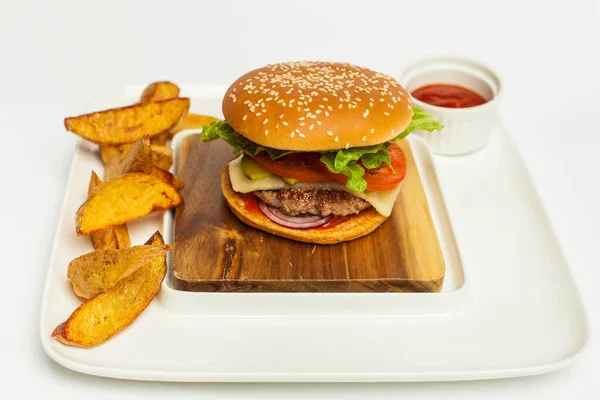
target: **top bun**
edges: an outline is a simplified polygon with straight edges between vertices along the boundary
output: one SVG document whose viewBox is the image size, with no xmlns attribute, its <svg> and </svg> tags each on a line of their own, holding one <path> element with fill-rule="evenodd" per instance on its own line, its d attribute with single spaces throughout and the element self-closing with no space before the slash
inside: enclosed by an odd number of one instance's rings
<svg viewBox="0 0 600 400">
<path fill-rule="evenodd" d="M 254 70 L 237 79 L 229 88 L 224 97 L 222 107 L 225 119 L 236 131 L 257 144 L 277 149 L 299 151 L 320 151 L 374 145 L 388 141 L 401 133 L 410 123 L 413 117 L 412 102 L 406 90 L 392 77 L 364 68 L 342 63 L 315 62 L 278 63 Z"/>
</svg>

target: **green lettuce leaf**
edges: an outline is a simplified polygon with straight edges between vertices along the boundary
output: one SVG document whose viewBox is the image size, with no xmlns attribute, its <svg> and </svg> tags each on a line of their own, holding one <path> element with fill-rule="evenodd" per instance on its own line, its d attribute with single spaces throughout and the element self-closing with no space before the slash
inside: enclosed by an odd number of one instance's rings
<svg viewBox="0 0 600 400">
<path fill-rule="evenodd" d="M 363 166 L 368 169 L 378 168 L 384 163 L 393 169 L 390 155 L 388 151 L 390 144 L 386 142 L 378 145 L 352 148 L 335 151 L 322 151 L 320 161 L 327 166 L 329 171 L 347 176 L 348 180 L 345 186 L 357 192 L 365 192 L 367 184 L 363 177 L 365 170 Z M 238 133 L 225 121 L 217 121 L 203 127 L 202 138 L 205 142 L 220 138 L 230 144 L 236 152 L 241 150 L 251 156 L 255 156 L 261 152 L 266 152 L 273 160 L 295 152 L 274 149 L 256 144 Z M 434 117 L 418 107 L 413 108 L 413 118 L 410 125 L 399 135 L 392 140 L 401 140 L 416 130 L 440 130 L 444 127 Z"/>
<path fill-rule="evenodd" d="M 418 130 L 425 130 L 431 132 L 435 130 L 441 130 L 444 126 L 438 122 L 434 116 L 426 112 L 422 109 L 414 106 L 413 111 L 413 117 L 408 127 L 399 135 L 394 138 L 394 140 L 400 140 L 404 138 L 413 131 Z"/>
<path fill-rule="evenodd" d="M 261 146 L 249 140 L 235 131 L 226 121 L 215 121 L 208 125 L 204 125 L 201 135 L 202 141 L 207 142 L 220 138 L 232 146 L 234 150 L 234 152 L 243 151 L 251 156 L 255 156 L 261 152 L 267 152 L 272 159 L 276 159 L 288 154 L 293 153 L 293 151 L 287 151 Z"/>
<path fill-rule="evenodd" d="M 327 166 L 328 170 L 332 172 L 342 174 L 348 177 L 347 187 L 358 192 L 363 192 L 366 188 L 367 182 L 362 178 L 366 170 L 357 162 L 360 160 L 366 169 L 378 168 L 384 162 L 392 168 L 391 159 L 388 150 L 390 144 L 386 142 L 378 145 L 338 150 L 339 151 L 321 152 L 322 155 L 320 161 Z"/>
<path fill-rule="evenodd" d="M 326 152 L 321 155 L 320 161 L 327 166 L 330 171 L 348 176 L 348 180 L 346 184 L 347 187 L 358 192 L 365 192 L 367 184 L 363 177 L 365 170 L 357 162 L 351 162 L 336 166 L 336 152 Z"/>
</svg>

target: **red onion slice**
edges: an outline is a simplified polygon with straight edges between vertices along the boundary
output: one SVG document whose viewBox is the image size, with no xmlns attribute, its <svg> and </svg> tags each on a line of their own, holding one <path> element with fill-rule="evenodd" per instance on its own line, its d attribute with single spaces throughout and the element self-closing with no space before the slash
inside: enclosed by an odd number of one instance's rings
<svg viewBox="0 0 600 400">
<path fill-rule="evenodd" d="M 313 219 L 313 216 L 303 217 L 292 217 L 288 216 L 283 213 L 284 218 L 279 217 L 273 213 L 271 208 L 261 201 L 259 201 L 259 207 L 262 212 L 266 216 L 272 221 L 282 226 L 295 229 L 307 229 L 317 227 L 325 224 L 330 218 L 329 216 L 325 217 L 320 217 L 316 220 Z M 295 222 L 290 220 L 302 220 L 306 222 Z M 310 219 L 307 223 L 305 218 Z"/>
</svg>

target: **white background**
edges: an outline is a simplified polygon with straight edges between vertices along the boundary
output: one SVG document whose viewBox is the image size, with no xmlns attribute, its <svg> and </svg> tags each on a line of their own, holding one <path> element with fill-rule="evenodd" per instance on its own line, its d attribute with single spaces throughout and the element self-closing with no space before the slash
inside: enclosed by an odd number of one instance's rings
<svg viewBox="0 0 600 400">
<path fill-rule="evenodd" d="M 48 398 L 132 398 L 152 396 L 229 398 L 245 395 L 257 398 L 382 398 L 404 396 L 411 398 L 599 398 L 600 349 L 594 340 L 600 295 L 597 288 L 600 265 L 599 207 L 600 89 L 600 5 L 593 1 L 526 2 L 440 1 L 383 2 L 371 0 L 340 2 L 312 1 L 280 2 L 253 1 L 236 3 L 216 0 L 209 2 L 147 2 L 103 1 L 93 5 L 87 2 L 0 2 L 0 134 L 2 139 L 0 204 L 2 212 L 1 249 L 4 284 L 0 294 L 1 325 L 0 334 L 0 398 L 17 398 L 32 395 Z M 588 309 L 592 326 L 592 340 L 584 356 L 569 369 L 538 377 L 467 383 L 336 385 L 261 385 L 173 384 L 118 381 L 81 375 L 57 365 L 45 355 L 39 342 L 39 311 L 44 278 L 76 137 L 64 131 L 62 118 L 88 111 L 84 106 L 102 87 L 118 87 L 166 79 L 181 83 L 228 83 L 246 71 L 275 61 L 313 59 L 349 61 L 396 75 L 405 64 L 425 55 L 450 54 L 470 56 L 495 66 L 506 83 L 501 115 L 523 156 L 558 235 Z"/>
</svg>

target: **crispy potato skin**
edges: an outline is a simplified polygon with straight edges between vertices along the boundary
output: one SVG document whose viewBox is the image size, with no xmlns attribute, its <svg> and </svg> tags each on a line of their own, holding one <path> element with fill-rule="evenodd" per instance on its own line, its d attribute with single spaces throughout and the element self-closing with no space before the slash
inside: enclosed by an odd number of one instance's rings
<svg viewBox="0 0 600 400">
<path fill-rule="evenodd" d="M 104 174 L 104 179 L 107 180 L 131 172 L 136 172 L 151 173 L 153 164 L 152 161 L 152 152 L 150 138 L 148 135 L 144 135 L 133 144 L 127 147 L 125 151 L 121 155 L 111 158 L 109 162 L 105 165 Z"/>
<path fill-rule="evenodd" d="M 67 345 L 86 348 L 94 347 L 103 343 L 133 323 L 153 299 L 160 289 L 167 270 L 166 255 L 153 257 L 149 263 L 139 268 L 105 292 L 100 294 L 78 307 L 65 322 L 58 325 L 52 333 L 52 337 L 56 337 L 59 341 Z M 145 243 L 159 245 L 164 244 L 164 240 L 158 231 Z"/>
<path fill-rule="evenodd" d="M 109 289 L 122 279 L 128 276 L 150 260 L 155 257 L 164 255 L 175 246 L 171 245 L 142 245 L 120 250 L 110 249 L 98 250 L 88 253 L 76 258 L 69 263 L 67 276 L 73 287 L 75 294 L 79 297 L 85 299 L 89 299 Z"/>
<path fill-rule="evenodd" d="M 183 198 L 175 187 L 152 175 L 141 173 L 128 173 L 103 183 L 94 190 L 91 197 L 81 205 L 76 214 L 77 235 L 88 235 L 111 226 L 119 225 L 145 216 L 157 211 L 164 210 L 175 207 L 183 202 Z"/>
<path fill-rule="evenodd" d="M 93 245 L 96 250 L 109 249 L 123 249 L 131 247 L 130 239 L 126 225 L 122 225 L 112 226 L 94 233 L 90 235 Z M 90 197 L 94 189 L 103 182 L 93 170 L 88 188 L 88 197 Z"/>
<path fill-rule="evenodd" d="M 196 129 L 201 129 L 203 125 L 208 124 L 219 119 L 208 116 L 188 113 L 184 117 L 177 125 L 168 132 L 156 136 L 152 138 L 152 144 L 165 145 L 166 141 L 173 138 L 175 134 L 183 130 Z M 145 103 L 175 98 L 179 97 L 180 92 L 180 88 L 172 82 L 166 81 L 161 82 L 155 82 L 146 87 L 141 97 L 140 102 Z"/>
<path fill-rule="evenodd" d="M 189 98 L 176 98 L 106 110 L 64 119 L 66 129 L 92 142 L 100 144 L 116 144 L 133 143 L 147 133 L 151 137 L 170 130 L 185 116 L 190 106 Z"/>
<path fill-rule="evenodd" d="M 168 171 L 167 171 L 156 166 L 153 166 L 152 169 L 151 174 L 157 178 L 179 190 L 182 190 L 185 186 L 183 182 L 178 178 Z"/>
<path fill-rule="evenodd" d="M 150 174 L 165 182 L 179 190 L 183 189 L 184 185 L 182 181 L 177 178 L 168 171 L 157 166 L 153 165 L 153 155 L 149 137 L 146 135 L 132 145 L 127 148 L 124 153 L 111 159 L 105 167 L 105 179 L 111 179 L 129 173 L 138 172 Z"/>
<path fill-rule="evenodd" d="M 171 82 L 167 81 L 162 81 L 158 82 L 155 82 L 147 86 L 144 90 L 140 99 L 140 103 L 147 103 L 151 102 L 179 97 L 180 92 L 180 88 L 175 84 Z"/>
</svg>

